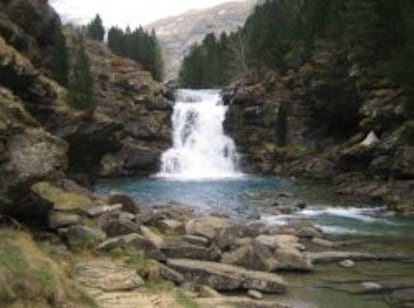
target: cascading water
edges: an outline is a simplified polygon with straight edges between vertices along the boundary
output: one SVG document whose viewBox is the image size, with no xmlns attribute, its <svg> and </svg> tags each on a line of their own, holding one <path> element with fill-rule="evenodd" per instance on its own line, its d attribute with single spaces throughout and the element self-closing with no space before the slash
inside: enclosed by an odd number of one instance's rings
<svg viewBox="0 0 414 308">
<path fill-rule="evenodd" d="M 164 153 L 161 158 L 161 171 L 156 175 L 159 177 L 189 180 L 226 178 L 233 177 L 238 177 L 242 175 L 238 170 L 238 157 L 233 140 L 224 134 L 223 124 L 227 110 L 220 96 L 219 91 L 211 90 L 178 90 L 176 93 L 176 101 L 172 118 L 172 127 L 173 147 Z"/>
</svg>

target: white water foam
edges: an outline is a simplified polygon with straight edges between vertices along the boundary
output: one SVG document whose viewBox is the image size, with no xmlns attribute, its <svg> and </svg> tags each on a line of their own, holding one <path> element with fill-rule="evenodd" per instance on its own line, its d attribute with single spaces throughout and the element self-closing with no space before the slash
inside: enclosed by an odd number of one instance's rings
<svg viewBox="0 0 414 308">
<path fill-rule="evenodd" d="M 179 180 L 199 180 L 220 179 L 241 177 L 242 173 L 238 171 L 238 156 L 234 142 L 232 139 L 225 135 L 223 125 L 227 109 L 220 96 L 219 91 L 211 90 L 178 90 L 176 94 L 176 101 L 172 118 L 172 130 L 173 147 L 166 151 L 161 158 L 161 171 L 155 176 L 163 178 Z"/>
</svg>

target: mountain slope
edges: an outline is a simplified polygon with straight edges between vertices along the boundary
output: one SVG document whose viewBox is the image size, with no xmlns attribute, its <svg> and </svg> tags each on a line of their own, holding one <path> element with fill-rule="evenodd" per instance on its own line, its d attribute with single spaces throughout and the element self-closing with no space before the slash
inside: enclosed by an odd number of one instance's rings
<svg viewBox="0 0 414 308">
<path fill-rule="evenodd" d="M 182 60 L 191 45 L 202 40 L 206 34 L 211 32 L 220 33 L 224 31 L 229 32 L 233 31 L 243 24 L 250 13 L 256 1 L 254 0 L 245 0 L 245 1 L 225 3 L 205 10 L 192 10 L 180 15 L 175 16 L 162 19 L 146 26 L 147 29 L 154 29 L 159 37 L 163 50 L 165 64 L 166 80 L 177 78 L 179 68 Z"/>
</svg>

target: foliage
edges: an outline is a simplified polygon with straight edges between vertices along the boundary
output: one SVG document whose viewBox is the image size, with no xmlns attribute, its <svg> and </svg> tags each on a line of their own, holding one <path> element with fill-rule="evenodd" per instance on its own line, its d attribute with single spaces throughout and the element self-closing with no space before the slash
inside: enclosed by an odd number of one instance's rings
<svg viewBox="0 0 414 308">
<path fill-rule="evenodd" d="M 183 61 L 180 77 L 184 84 L 191 86 L 215 86 L 229 83 L 232 74 L 243 75 L 247 69 L 256 69 L 260 76 L 262 68 L 283 70 L 293 63 L 297 63 L 303 58 L 310 57 L 316 45 L 322 40 L 339 49 L 346 49 L 350 55 L 348 59 L 361 65 L 377 65 L 387 68 L 383 74 L 413 89 L 414 55 L 414 2 L 409 0 L 299 0 L 265 0 L 259 2 L 243 27 L 234 33 L 215 41 L 212 34 L 208 34 L 202 43 L 194 45 Z M 235 62 L 239 63 L 243 70 L 232 70 Z"/>
<path fill-rule="evenodd" d="M 97 14 L 93 20 L 86 26 L 86 34 L 89 39 L 100 41 L 102 42 L 104 39 L 105 35 L 105 31 L 102 20 L 99 14 Z"/>
<path fill-rule="evenodd" d="M 141 27 L 138 28 L 133 31 L 128 27 L 125 31 L 117 27 L 112 27 L 108 32 L 108 46 L 117 56 L 127 57 L 142 65 L 144 69 L 150 71 L 154 79 L 161 81 L 163 78 L 163 73 L 164 69 L 160 44 L 154 31 L 150 33 L 146 31 Z"/>
<path fill-rule="evenodd" d="M 68 59 L 68 54 L 66 42 L 66 38 L 59 28 L 54 34 L 54 43 L 52 51 L 50 60 L 48 64 L 48 67 L 51 71 L 54 79 L 62 85 L 65 86 L 67 85 L 69 68 Z"/>
<path fill-rule="evenodd" d="M 89 58 L 85 50 L 83 43 L 81 45 L 77 53 L 71 75 L 69 81 L 69 104 L 73 107 L 77 109 L 84 110 L 91 112 L 96 108 L 96 102 L 94 94 L 93 85 L 94 82 L 90 67 Z"/>
</svg>

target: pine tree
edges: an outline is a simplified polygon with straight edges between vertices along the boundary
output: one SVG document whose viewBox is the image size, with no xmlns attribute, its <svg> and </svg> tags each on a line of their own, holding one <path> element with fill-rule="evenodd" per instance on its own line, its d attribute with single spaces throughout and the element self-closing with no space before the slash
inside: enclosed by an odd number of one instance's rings
<svg viewBox="0 0 414 308">
<path fill-rule="evenodd" d="M 69 69 L 68 60 L 68 54 L 65 36 L 63 34 L 60 29 L 55 32 L 54 37 L 54 44 L 52 52 L 50 61 L 48 66 L 52 73 L 54 79 L 62 85 L 65 86 L 67 85 L 68 73 Z"/>
<path fill-rule="evenodd" d="M 93 40 L 102 41 L 104 40 L 105 34 L 105 29 L 104 29 L 102 20 L 99 14 L 97 14 L 93 20 L 88 24 L 86 29 L 87 37 Z"/>
<path fill-rule="evenodd" d="M 75 59 L 74 67 L 73 67 L 69 82 L 69 104 L 73 107 L 77 109 L 84 110 L 91 112 L 96 108 L 96 102 L 93 91 L 93 79 L 90 67 L 89 59 L 84 47 L 83 42 L 79 49 Z"/>
</svg>

